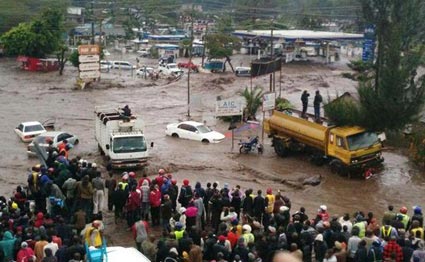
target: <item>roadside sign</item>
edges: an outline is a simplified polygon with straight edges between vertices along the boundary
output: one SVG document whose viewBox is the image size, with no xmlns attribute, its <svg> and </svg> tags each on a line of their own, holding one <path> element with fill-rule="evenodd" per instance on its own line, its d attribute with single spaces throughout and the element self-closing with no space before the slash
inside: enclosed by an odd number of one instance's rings
<svg viewBox="0 0 425 262">
<path fill-rule="evenodd" d="M 275 107 L 276 93 L 272 92 L 274 93 L 267 93 L 263 95 L 262 104 L 263 111 L 268 111 L 274 109 Z"/>
<path fill-rule="evenodd" d="M 234 99 L 220 100 L 216 101 L 216 116 L 225 116 L 242 115 L 243 113 L 243 104 L 240 98 L 232 98 Z"/>
<path fill-rule="evenodd" d="M 83 63 L 79 64 L 79 67 L 80 71 L 88 71 L 99 70 L 100 66 L 98 62 L 93 62 L 95 63 Z"/>
<path fill-rule="evenodd" d="M 100 58 L 99 55 L 80 55 L 79 58 L 79 62 L 82 63 L 98 62 Z"/>
<path fill-rule="evenodd" d="M 97 45 L 82 45 L 78 46 L 78 51 L 79 55 L 95 55 L 100 53 L 100 47 Z"/>
<path fill-rule="evenodd" d="M 100 71 L 98 70 L 96 71 L 84 71 L 80 72 L 80 78 L 83 79 L 90 79 L 99 78 L 100 76 Z"/>
</svg>

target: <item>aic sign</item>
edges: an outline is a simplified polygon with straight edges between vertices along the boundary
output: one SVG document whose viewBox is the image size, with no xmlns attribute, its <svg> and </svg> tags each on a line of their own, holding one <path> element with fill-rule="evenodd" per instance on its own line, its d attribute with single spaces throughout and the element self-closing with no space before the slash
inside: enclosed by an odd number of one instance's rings
<svg viewBox="0 0 425 262">
<path fill-rule="evenodd" d="M 243 113 L 243 106 L 242 102 L 240 98 L 238 98 L 234 99 L 220 100 L 216 101 L 216 116 L 225 116 L 242 115 Z"/>
</svg>

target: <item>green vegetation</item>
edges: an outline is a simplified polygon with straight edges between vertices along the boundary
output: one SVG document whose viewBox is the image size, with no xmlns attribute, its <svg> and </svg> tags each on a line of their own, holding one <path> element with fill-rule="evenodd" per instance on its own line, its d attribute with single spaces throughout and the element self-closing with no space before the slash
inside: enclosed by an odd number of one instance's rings
<svg viewBox="0 0 425 262">
<path fill-rule="evenodd" d="M 249 120 L 253 119 L 254 121 L 256 118 L 256 114 L 262 103 L 263 89 L 263 88 L 259 86 L 255 86 L 255 88 L 251 90 L 247 87 L 245 89 L 241 94 L 245 99 L 246 103 L 246 106 L 244 112 L 245 118 Z"/>
<path fill-rule="evenodd" d="M 4 46 L 7 55 L 23 55 L 40 58 L 44 58 L 47 54 L 51 54 L 56 51 L 59 50 L 62 44 L 62 33 L 64 32 L 63 21 L 63 12 L 58 9 L 46 9 L 41 16 L 27 23 L 22 23 L 5 33 L 0 39 Z"/>
</svg>

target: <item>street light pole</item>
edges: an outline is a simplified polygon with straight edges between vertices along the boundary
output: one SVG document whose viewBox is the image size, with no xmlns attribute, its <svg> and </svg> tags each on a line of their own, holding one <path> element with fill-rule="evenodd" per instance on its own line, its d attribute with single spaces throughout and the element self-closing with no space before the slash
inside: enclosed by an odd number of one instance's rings
<svg viewBox="0 0 425 262">
<path fill-rule="evenodd" d="M 188 71 L 187 90 L 187 116 L 189 120 L 190 118 L 190 80 L 191 70 L 192 58 L 193 40 L 194 40 L 193 33 L 194 29 L 193 31 L 194 24 L 193 17 L 194 5 L 192 1 L 191 20 L 191 34 L 190 38 L 189 55 L 189 64 Z"/>
</svg>

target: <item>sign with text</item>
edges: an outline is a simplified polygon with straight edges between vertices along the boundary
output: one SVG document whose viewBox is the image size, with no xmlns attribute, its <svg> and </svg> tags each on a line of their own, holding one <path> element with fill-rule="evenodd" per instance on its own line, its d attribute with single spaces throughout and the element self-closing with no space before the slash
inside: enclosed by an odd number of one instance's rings
<svg viewBox="0 0 425 262">
<path fill-rule="evenodd" d="M 262 104 L 263 111 L 268 111 L 274 109 L 275 107 L 276 93 L 267 93 L 263 95 Z"/>
<path fill-rule="evenodd" d="M 84 63 L 99 62 L 100 57 L 98 56 L 100 55 L 80 55 L 79 57 L 79 61 L 80 63 Z"/>
<path fill-rule="evenodd" d="M 95 55 L 100 54 L 100 47 L 97 45 L 82 45 L 78 46 L 78 51 L 79 55 Z"/>
<path fill-rule="evenodd" d="M 242 115 L 243 113 L 243 104 L 240 98 L 234 98 L 232 99 L 220 100 L 216 101 L 216 116 L 225 116 Z"/>
<path fill-rule="evenodd" d="M 99 78 L 100 76 L 100 71 L 84 71 L 80 72 L 80 78 L 83 79 L 92 79 Z"/>
<path fill-rule="evenodd" d="M 95 63 L 80 63 L 79 66 L 80 71 L 86 71 L 99 70 L 100 66 L 98 62 L 93 62 Z"/>
</svg>

